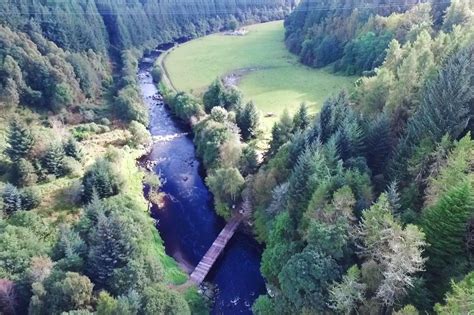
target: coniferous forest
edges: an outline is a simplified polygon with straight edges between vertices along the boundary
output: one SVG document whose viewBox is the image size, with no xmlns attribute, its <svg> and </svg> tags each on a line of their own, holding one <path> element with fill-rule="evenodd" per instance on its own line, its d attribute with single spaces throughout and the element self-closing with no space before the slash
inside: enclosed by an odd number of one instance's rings
<svg viewBox="0 0 474 315">
<path fill-rule="evenodd" d="M 255 238 L 262 247 L 260 271 L 265 281 L 265 290 L 248 309 L 255 314 L 468 314 L 474 310 L 474 5 L 470 0 L 395 1 L 255 0 L 139 0 L 86 0 L 70 1 L 0 0 L 0 313 L 7 315 L 26 314 L 210 314 L 214 305 L 203 287 L 188 284 L 188 274 L 168 255 L 150 208 L 167 202 L 161 191 L 168 179 L 140 163 L 154 145 L 153 120 L 140 86 L 140 60 L 161 44 L 185 41 L 220 31 L 233 32 L 240 26 L 284 19 L 284 45 L 306 66 L 356 78 L 353 86 L 333 94 L 315 111 L 303 104 L 292 112 L 284 111 L 267 134 L 263 131 L 261 110 L 237 89 L 218 78 L 197 97 L 166 86 L 166 71 L 156 62 L 150 72 L 175 120 L 189 126 L 215 212 L 226 220 L 236 216 L 236 204 L 250 208 L 245 233 Z"/>
</svg>

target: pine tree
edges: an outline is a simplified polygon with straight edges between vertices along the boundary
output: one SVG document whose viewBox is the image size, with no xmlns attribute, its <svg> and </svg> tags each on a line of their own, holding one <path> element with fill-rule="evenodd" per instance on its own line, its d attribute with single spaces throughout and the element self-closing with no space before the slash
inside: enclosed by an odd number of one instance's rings
<svg viewBox="0 0 474 315">
<path fill-rule="evenodd" d="M 3 189 L 1 196 L 3 201 L 3 209 L 6 214 L 9 215 L 17 211 L 18 211 L 22 210 L 21 197 L 21 195 L 17 188 L 13 185 L 9 183 L 7 183 Z"/>
<path fill-rule="evenodd" d="M 99 288 L 107 288 L 111 277 L 116 268 L 124 267 L 130 258 L 133 251 L 132 242 L 123 222 L 114 214 L 107 216 L 102 212 L 98 216 L 96 226 L 94 226 L 89 239 L 89 252 L 86 267 L 86 271 L 88 275 Z"/>
<path fill-rule="evenodd" d="M 470 182 L 464 181 L 453 187 L 441 196 L 437 203 L 433 206 L 424 210 L 422 226 L 426 234 L 427 241 L 430 245 L 427 249 L 428 259 L 428 270 L 430 274 L 437 278 L 437 287 L 445 289 L 449 278 L 461 275 L 473 267 L 466 249 L 465 238 L 466 240 L 468 221 L 474 216 L 474 191 Z"/>
<path fill-rule="evenodd" d="M 81 149 L 78 144 L 76 140 L 72 137 L 70 137 L 64 145 L 64 151 L 66 155 L 71 157 L 79 161 L 82 159 L 82 153 Z"/>
<path fill-rule="evenodd" d="M 90 202 L 93 198 L 95 192 L 99 198 L 104 198 L 112 196 L 118 194 L 121 184 L 119 176 L 115 171 L 112 164 L 108 161 L 104 159 L 98 159 L 95 163 L 84 175 L 82 182 L 84 187 L 84 198 L 86 202 Z"/>
<path fill-rule="evenodd" d="M 58 177 L 64 175 L 64 158 L 65 154 L 64 150 L 62 146 L 58 144 L 54 144 L 48 148 L 43 158 L 43 164 L 44 168 L 49 172 L 47 173 L 53 174 Z"/>
<path fill-rule="evenodd" d="M 253 102 L 250 102 L 245 105 L 243 109 L 238 110 L 236 119 L 237 124 L 241 131 L 242 138 L 245 140 L 248 140 L 256 136 L 259 124 L 259 115 L 256 107 Z"/>
<path fill-rule="evenodd" d="M 279 122 L 275 123 L 273 127 L 271 132 L 272 134 L 272 138 L 270 142 L 270 147 L 267 153 L 267 157 L 273 157 L 278 151 L 282 145 L 289 141 L 292 135 L 293 123 L 291 119 L 287 110 L 285 109 L 281 117 Z"/>
<path fill-rule="evenodd" d="M 10 124 L 9 129 L 7 142 L 9 146 L 5 151 L 12 161 L 16 161 L 21 158 L 25 158 L 31 150 L 34 144 L 34 140 L 28 128 L 22 123 L 17 120 L 13 120 Z"/>
<path fill-rule="evenodd" d="M 309 126 L 310 122 L 310 118 L 308 113 L 308 109 L 305 103 L 302 103 L 299 108 L 294 117 L 293 118 L 293 132 L 302 131 L 303 131 Z"/>
</svg>

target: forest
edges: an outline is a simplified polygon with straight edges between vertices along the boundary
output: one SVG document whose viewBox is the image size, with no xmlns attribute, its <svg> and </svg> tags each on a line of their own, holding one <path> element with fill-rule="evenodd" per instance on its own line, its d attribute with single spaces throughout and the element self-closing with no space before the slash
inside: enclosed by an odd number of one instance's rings
<svg viewBox="0 0 474 315">
<path fill-rule="evenodd" d="M 253 4 L 242 1 L 228 1 L 216 3 L 212 1 L 122 1 L 38 1 L 8 0 L 0 4 L 0 209 L 0 314 L 208 314 L 208 304 L 194 288 L 178 292 L 171 288 L 186 281 L 187 276 L 165 252 L 162 241 L 149 212 L 142 188 L 144 184 L 156 190 L 161 186 L 161 179 L 138 168 L 136 160 L 145 154 L 151 138 L 147 129 L 148 111 L 143 104 L 137 84 L 138 60 L 146 50 L 159 44 L 183 37 L 190 38 L 225 29 L 234 23 L 252 23 L 283 18 L 290 8 L 285 2 L 263 1 Z"/>
<path fill-rule="evenodd" d="M 182 38 L 188 39 L 241 25 L 285 18 L 285 45 L 305 65 L 339 73 L 360 76 L 352 88 L 344 89 L 328 98 L 315 115 L 302 103 L 292 116 L 285 110 L 271 130 L 271 139 L 266 142 L 262 133 L 261 114 L 252 101 L 244 102 L 241 92 L 217 79 L 199 96 L 169 90 L 161 80 L 164 74 L 156 63 L 152 75 L 174 117 L 189 124 L 217 214 L 228 220 L 233 214 L 235 204 L 245 202 L 252 205 L 250 224 L 254 236 L 264 246 L 260 269 L 266 281 L 267 294 L 260 295 L 252 307 L 253 314 L 467 314 L 474 309 L 474 5 L 470 0 L 430 1 L 329 1 L 302 0 L 296 7 L 293 1 L 132 0 L 121 3 L 110 0 L 69 1 L 7 0 L 0 5 L 0 306 L 1 314 L 208 314 L 212 304 L 194 287 L 176 290 L 188 277 L 167 253 L 151 215 L 142 188 L 148 187 L 151 200 L 167 180 L 137 167 L 137 160 L 146 154 L 152 141 L 149 129 L 150 117 L 141 97 L 137 75 L 140 58 L 159 44 Z"/>
</svg>

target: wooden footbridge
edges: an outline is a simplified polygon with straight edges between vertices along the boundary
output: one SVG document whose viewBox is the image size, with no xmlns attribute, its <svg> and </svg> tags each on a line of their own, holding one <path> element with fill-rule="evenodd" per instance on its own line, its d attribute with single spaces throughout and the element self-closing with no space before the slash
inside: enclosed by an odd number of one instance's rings
<svg viewBox="0 0 474 315">
<path fill-rule="evenodd" d="M 189 280 L 191 282 L 198 285 L 202 283 L 217 259 L 223 251 L 227 244 L 234 234 L 243 219 L 243 215 L 239 213 L 232 218 L 228 222 L 213 243 L 199 263 L 191 274 Z"/>
</svg>

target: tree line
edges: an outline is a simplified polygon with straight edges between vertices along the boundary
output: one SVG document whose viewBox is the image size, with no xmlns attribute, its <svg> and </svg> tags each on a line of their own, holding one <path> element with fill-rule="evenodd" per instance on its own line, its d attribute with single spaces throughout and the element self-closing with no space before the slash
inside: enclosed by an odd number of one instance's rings
<svg viewBox="0 0 474 315">
<path fill-rule="evenodd" d="M 351 74 L 360 74 L 371 71 L 383 63 L 385 55 L 385 51 L 391 40 L 395 39 L 402 44 L 413 41 L 422 31 L 427 30 L 433 33 L 451 31 L 453 25 L 464 22 L 469 19 L 469 11 L 470 1 L 462 0 L 455 0 L 442 20 L 444 12 L 448 7 L 449 2 L 436 0 L 395 2 L 391 1 L 368 1 L 364 0 L 352 1 L 339 0 L 330 2 L 316 2 L 303 0 L 290 16 L 285 20 L 285 43 L 289 50 L 299 56 L 302 63 L 318 68 L 330 65 L 334 70 Z"/>
</svg>

